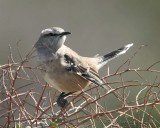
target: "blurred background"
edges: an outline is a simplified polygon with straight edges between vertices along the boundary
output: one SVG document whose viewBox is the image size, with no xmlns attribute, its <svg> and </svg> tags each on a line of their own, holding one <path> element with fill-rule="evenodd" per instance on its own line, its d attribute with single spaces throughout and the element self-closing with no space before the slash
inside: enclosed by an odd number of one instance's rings
<svg viewBox="0 0 160 128">
<path fill-rule="evenodd" d="M 16 56 L 16 50 L 15 45 L 20 39 L 20 47 L 23 54 L 27 53 L 32 47 L 37 40 L 42 29 L 44 29 L 53 26 L 63 27 L 66 31 L 70 31 L 72 34 L 68 36 L 67 40 L 65 44 L 69 46 L 76 51 L 81 55 L 88 56 L 93 56 L 97 54 L 103 55 L 128 43 L 134 43 L 134 47 L 125 55 L 113 61 L 111 66 L 110 62 L 111 69 L 118 66 L 120 62 L 121 64 L 127 58 L 134 53 L 139 46 L 143 44 L 149 45 L 141 51 L 136 58 L 135 63 L 141 66 L 146 66 L 156 61 L 160 60 L 159 52 L 160 42 L 160 1 L 158 0 L 151 1 L 141 0 L 127 1 L 129 0 L 100 0 L 102 1 L 94 0 L 50 0 L 45 1 L 43 0 L 29 0 L 25 1 L 17 0 L 0 0 L 0 53 L 1 57 L 0 60 L 0 64 L 6 63 L 8 59 L 7 57 L 9 53 L 8 44 L 11 44 L 13 52 Z"/>
<path fill-rule="evenodd" d="M 23 55 L 27 54 L 32 48 L 34 44 L 39 37 L 41 30 L 50 27 L 61 27 L 67 31 L 70 31 L 72 34 L 68 36 L 67 40 L 65 44 L 70 47 L 81 55 L 86 56 L 93 56 L 97 54 L 102 55 L 112 51 L 125 45 L 129 43 L 134 43 L 134 45 L 127 53 L 111 62 L 108 64 L 110 68 L 110 72 L 114 71 L 123 63 L 134 54 L 141 45 L 149 45 L 138 52 L 136 56 L 132 61 L 132 67 L 140 67 L 144 68 L 149 66 L 155 62 L 160 60 L 160 54 L 159 50 L 160 46 L 160 1 L 158 0 L 151 1 L 143 0 L 29 0 L 25 1 L 19 0 L 0 0 L 0 56 L 1 54 L 0 63 L 1 65 L 7 63 L 8 58 L 9 54 L 9 50 L 8 45 L 11 44 L 14 57 L 15 61 L 20 61 L 20 59 L 16 57 L 18 54 L 16 47 L 16 43 L 20 41 L 19 45 L 22 56 Z M 156 78 L 152 77 L 151 74 L 145 74 L 147 78 L 152 81 Z M 108 70 L 105 67 L 101 75 Z M 156 65 L 157 69 L 160 70 L 160 65 Z M 111 107 L 115 105 L 115 103 L 111 103 Z M 156 79 L 160 80 L 160 78 Z"/>
</svg>

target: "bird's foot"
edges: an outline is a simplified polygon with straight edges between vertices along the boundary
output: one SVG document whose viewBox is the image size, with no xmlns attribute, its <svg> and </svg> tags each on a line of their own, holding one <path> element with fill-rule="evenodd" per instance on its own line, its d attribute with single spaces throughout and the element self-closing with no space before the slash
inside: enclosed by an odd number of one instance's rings
<svg viewBox="0 0 160 128">
<path fill-rule="evenodd" d="M 63 98 L 59 97 L 58 96 L 57 102 L 58 106 L 62 108 L 64 108 L 68 102 L 67 100 L 62 97 Z"/>
<path fill-rule="evenodd" d="M 64 98 L 72 93 L 67 93 L 66 95 L 63 91 L 58 97 L 57 102 L 58 106 L 62 108 L 64 108 L 68 103 L 69 102 L 65 99 Z"/>
</svg>

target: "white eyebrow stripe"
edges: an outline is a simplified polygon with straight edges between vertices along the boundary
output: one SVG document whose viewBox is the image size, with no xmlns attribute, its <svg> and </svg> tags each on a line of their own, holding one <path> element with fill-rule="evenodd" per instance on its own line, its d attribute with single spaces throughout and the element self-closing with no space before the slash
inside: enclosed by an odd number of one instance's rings
<svg viewBox="0 0 160 128">
<path fill-rule="evenodd" d="M 48 29 L 50 28 L 42 30 L 41 34 L 42 32 L 42 34 L 48 32 L 52 32 L 52 29 Z"/>
</svg>

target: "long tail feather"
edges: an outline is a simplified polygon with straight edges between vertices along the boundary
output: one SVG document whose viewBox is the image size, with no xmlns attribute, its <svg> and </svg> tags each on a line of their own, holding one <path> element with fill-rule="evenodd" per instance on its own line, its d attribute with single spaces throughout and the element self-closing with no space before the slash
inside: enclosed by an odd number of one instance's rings
<svg viewBox="0 0 160 128">
<path fill-rule="evenodd" d="M 119 56 L 125 53 L 126 53 L 127 50 L 132 46 L 133 46 L 133 43 L 129 44 L 116 50 L 109 53 L 103 56 L 99 57 L 99 61 L 100 59 L 99 63 L 98 67 L 99 66 L 98 68 L 100 68 L 104 66 L 106 64 L 111 60 L 114 59 Z"/>
</svg>

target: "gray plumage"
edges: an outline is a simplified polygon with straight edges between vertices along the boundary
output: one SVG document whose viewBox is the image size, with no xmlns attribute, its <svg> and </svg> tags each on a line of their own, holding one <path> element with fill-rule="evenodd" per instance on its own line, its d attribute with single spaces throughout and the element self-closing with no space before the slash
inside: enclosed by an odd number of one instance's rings
<svg viewBox="0 0 160 128">
<path fill-rule="evenodd" d="M 98 74 L 98 70 L 106 64 L 111 60 L 126 52 L 133 44 L 129 44 L 121 48 L 114 51 L 103 56 L 98 56 L 90 58 L 91 57 L 83 57 L 79 55 L 74 51 L 68 47 L 64 45 L 64 43 L 66 39 L 66 35 L 70 34 L 70 32 L 66 32 L 61 28 L 55 27 L 51 27 L 53 28 L 49 28 L 42 31 L 40 36 L 38 40 L 35 45 L 34 45 L 37 51 L 39 62 L 41 66 L 45 71 L 42 71 L 45 80 L 52 86 L 61 92 L 67 92 L 65 93 L 81 91 L 83 89 L 92 82 L 93 83 L 99 85 L 103 84 L 103 83 Z"/>
</svg>

